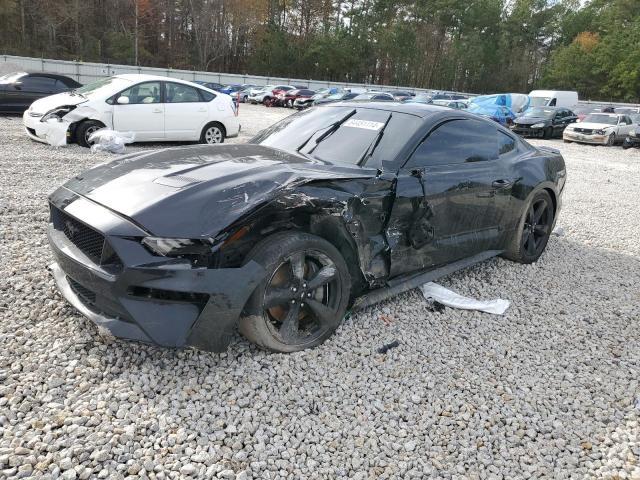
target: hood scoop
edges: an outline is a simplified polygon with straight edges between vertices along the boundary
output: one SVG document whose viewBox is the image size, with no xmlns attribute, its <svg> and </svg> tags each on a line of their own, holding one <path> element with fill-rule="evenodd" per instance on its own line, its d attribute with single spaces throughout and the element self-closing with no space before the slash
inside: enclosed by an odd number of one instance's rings
<svg viewBox="0 0 640 480">
<path fill-rule="evenodd" d="M 177 174 L 156 178 L 153 182 L 160 185 L 176 188 L 182 188 L 194 185 L 202 182 L 203 180 L 185 175 Z"/>
</svg>

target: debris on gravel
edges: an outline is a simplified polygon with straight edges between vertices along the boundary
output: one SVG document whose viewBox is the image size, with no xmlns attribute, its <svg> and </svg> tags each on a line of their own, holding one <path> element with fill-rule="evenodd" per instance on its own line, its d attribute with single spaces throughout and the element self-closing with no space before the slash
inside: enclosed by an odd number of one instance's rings
<svg viewBox="0 0 640 480">
<path fill-rule="evenodd" d="M 48 194 L 67 179 L 94 164 L 115 158 L 73 146 L 57 149 L 30 141 L 23 132 L 20 117 L 0 117 L 0 430 L 0 478 L 124 479 L 222 478 L 226 479 L 371 478 L 521 479 L 540 478 L 640 478 L 640 437 L 638 400 L 640 396 L 640 223 L 637 216 L 640 193 L 640 151 L 537 141 L 561 149 L 568 165 L 568 183 L 558 224 L 565 235 L 551 237 L 546 253 L 534 265 L 520 265 L 498 258 L 438 281 L 443 285 L 471 298 L 508 298 L 512 305 L 503 316 L 447 308 L 434 313 L 417 289 L 350 316 L 334 336 L 317 349 L 290 354 L 271 354 L 256 348 L 238 336 L 226 353 L 215 354 L 189 350 L 177 351 L 106 338 L 60 297 L 46 268 L 52 260 L 46 240 Z M 242 105 L 240 111 L 244 139 L 291 111 Z M 380 356 L 376 350 L 396 338 L 399 345 Z M 128 146 L 128 151 L 164 146 Z"/>
</svg>

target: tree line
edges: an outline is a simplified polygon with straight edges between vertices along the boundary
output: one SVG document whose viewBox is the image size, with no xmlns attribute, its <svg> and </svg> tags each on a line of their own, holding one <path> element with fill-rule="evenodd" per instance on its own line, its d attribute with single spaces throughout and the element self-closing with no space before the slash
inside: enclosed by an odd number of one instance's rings
<svg viewBox="0 0 640 480">
<path fill-rule="evenodd" d="M 3 53 L 41 57 L 299 78 L 409 86 L 480 93 L 505 92 L 527 92 L 533 88 L 576 89 L 583 99 L 640 101 L 640 0 L 319 0 L 0 0 L 0 49 Z"/>
</svg>

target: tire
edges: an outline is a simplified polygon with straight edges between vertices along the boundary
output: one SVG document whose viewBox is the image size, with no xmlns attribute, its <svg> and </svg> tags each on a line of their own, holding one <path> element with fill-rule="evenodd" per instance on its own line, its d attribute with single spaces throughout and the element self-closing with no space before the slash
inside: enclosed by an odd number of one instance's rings
<svg viewBox="0 0 640 480">
<path fill-rule="evenodd" d="M 260 242 L 247 256 L 245 263 L 252 260 L 263 266 L 267 273 L 265 279 L 257 286 L 245 306 L 239 325 L 240 333 L 251 342 L 271 351 L 288 353 L 318 346 L 333 334 L 342 321 L 350 300 L 351 280 L 348 268 L 340 252 L 332 245 L 322 238 L 302 232 L 286 232 L 272 235 Z"/>
<path fill-rule="evenodd" d="M 214 144 L 223 143 L 226 136 L 226 132 L 224 126 L 218 122 L 211 122 L 204 127 L 201 133 L 200 139 L 200 143 L 207 144 Z"/>
<path fill-rule="evenodd" d="M 552 199 L 548 191 L 542 190 L 533 195 L 527 203 L 520 220 L 518 226 L 503 255 L 504 257 L 517 262 L 527 264 L 537 261 L 544 251 L 548 242 L 554 222 L 554 208 Z"/>
<path fill-rule="evenodd" d="M 569 140 L 563 139 L 564 144 L 565 143 L 569 143 L 568 144 L 573 142 Z"/>
<path fill-rule="evenodd" d="M 543 138 L 546 139 L 551 139 L 553 136 L 553 128 L 551 127 L 547 127 L 544 131 Z"/>
<path fill-rule="evenodd" d="M 622 148 L 626 150 L 631 148 L 633 146 L 625 137 L 625 139 L 622 145 Z"/>
<path fill-rule="evenodd" d="M 271 106 L 271 98 L 269 97 L 265 97 L 262 102 L 264 106 Z"/>
<path fill-rule="evenodd" d="M 606 146 L 610 147 L 615 145 L 615 133 L 611 133 L 613 134 L 610 134 L 607 140 Z"/>
<path fill-rule="evenodd" d="M 98 121 L 92 120 L 86 120 L 81 122 L 77 128 L 75 135 L 76 139 L 76 143 L 81 146 L 86 148 L 90 148 L 93 142 L 89 142 L 89 137 L 94 133 L 100 129 L 105 128 L 105 125 Z"/>
</svg>

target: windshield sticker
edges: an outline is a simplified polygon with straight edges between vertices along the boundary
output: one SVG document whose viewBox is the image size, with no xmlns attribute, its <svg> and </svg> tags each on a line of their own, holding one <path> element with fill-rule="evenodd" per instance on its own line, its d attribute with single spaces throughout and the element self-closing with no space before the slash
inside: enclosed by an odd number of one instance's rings
<svg viewBox="0 0 640 480">
<path fill-rule="evenodd" d="M 365 129 L 377 131 L 384 127 L 384 123 L 380 122 L 361 120 L 351 119 L 345 122 L 343 126 L 348 127 Z"/>
</svg>

